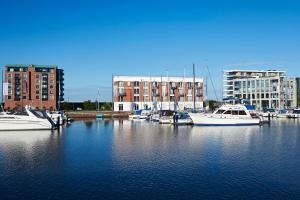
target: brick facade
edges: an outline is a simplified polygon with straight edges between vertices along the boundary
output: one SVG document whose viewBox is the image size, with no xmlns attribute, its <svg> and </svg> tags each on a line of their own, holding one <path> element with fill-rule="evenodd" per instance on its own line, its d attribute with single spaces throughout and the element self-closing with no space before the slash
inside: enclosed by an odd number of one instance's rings
<svg viewBox="0 0 300 200">
<path fill-rule="evenodd" d="M 8 95 L 5 95 L 5 109 L 11 110 L 17 107 L 21 107 L 27 105 L 40 109 L 44 109 L 55 110 L 59 109 L 59 102 L 63 100 L 63 70 L 59 69 L 55 66 L 43 65 L 5 65 L 5 83 L 8 83 Z"/>
</svg>

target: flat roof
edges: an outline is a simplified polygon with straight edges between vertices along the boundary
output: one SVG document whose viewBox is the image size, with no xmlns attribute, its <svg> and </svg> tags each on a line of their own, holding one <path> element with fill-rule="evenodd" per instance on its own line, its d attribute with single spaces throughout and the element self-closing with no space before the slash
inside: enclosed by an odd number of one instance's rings
<svg viewBox="0 0 300 200">
<path fill-rule="evenodd" d="M 287 71 L 277 70 L 241 70 L 236 69 L 232 70 L 224 70 L 224 72 L 281 72 L 285 73 Z"/>
<path fill-rule="evenodd" d="M 119 75 L 117 76 L 113 76 L 113 80 L 116 81 L 155 81 L 160 82 L 162 78 L 162 81 L 181 81 L 185 80 L 186 82 L 193 81 L 193 77 L 189 76 L 190 77 L 176 76 L 141 76 L 125 76 Z M 195 80 L 199 82 L 203 82 L 203 78 L 197 77 L 195 77 Z"/>
<path fill-rule="evenodd" d="M 25 68 L 31 67 L 38 68 L 58 68 L 58 66 L 56 65 L 43 65 L 27 64 L 6 64 L 5 67 L 10 67 Z"/>
</svg>

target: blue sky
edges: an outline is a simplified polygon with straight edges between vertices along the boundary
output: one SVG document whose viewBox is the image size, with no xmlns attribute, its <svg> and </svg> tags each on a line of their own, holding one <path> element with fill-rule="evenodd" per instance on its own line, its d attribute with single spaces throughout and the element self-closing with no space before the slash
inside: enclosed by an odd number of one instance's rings
<svg viewBox="0 0 300 200">
<path fill-rule="evenodd" d="M 207 76 L 204 66 L 209 66 L 218 93 L 221 97 L 221 72 L 225 69 L 277 69 L 286 70 L 289 76 L 300 76 L 300 4 L 296 1 L 258 1 L 254 0 L 226 1 L 166 1 L 147 0 L 107 1 L 83 1 L 29 0 L 25 1 L 4 0 L 0 1 L 0 66 L 7 64 L 56 64 L 65 69 L 65 99 L 75 101 L 91 99 L 95 100 L 99 87 L 102 100 L 111 100 L 111 74 L 126 75 L 165 75 L 167 69 L 170 75 L 183 75 L 184 67 L 188 76 L 192 74 L 192 63 L 196 63 L 196 72 L 198 76 Z M 211 85 L 209 83 L 210 97 L 214 97 Z"/>
</svg>

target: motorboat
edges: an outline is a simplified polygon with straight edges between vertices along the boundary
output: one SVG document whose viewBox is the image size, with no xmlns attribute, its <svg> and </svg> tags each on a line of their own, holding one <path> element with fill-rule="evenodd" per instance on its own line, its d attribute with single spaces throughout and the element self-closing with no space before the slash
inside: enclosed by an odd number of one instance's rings
<svg viewBox="0 0 300 200">
<path fill-rule="evenodd" d="M 175 118 L 174 120 L 173 118 L 172 124 L 181 125 L 189 125 L 193 124 L 193 122 L 188 113 L 184 112 L 179 112 L 181 113 L 176 113 Z"/>
<path fill-rule="evenodd" d="M 58 122 L 58 118 L 59 120 L 59 125 L 63 125 L 64 123 L 68 121 L 67 117 L 63 111 L 53 111 L 51 112 L 47 111 L 46 114 L 47 112 L 48 118 L 49 116 L 56 125 Z"/>
<path fill-rule="evenodd" d="M 260 115 L 263 117 L 268 117 L 270 114 L 270 117 L 275 117 L 276 115 L 276 110 L 272 108 L 267 108 L 263 109 L 263 110 Z"/>
<path fill-rule="evenodd" d="M 150 119 L 151 112 L 150 110 L 142 109 L 140 110 L 135 111 L 135 113 L 130 115 L 129 114 L 129 119 L 132 120 L 141 121 Z"/>
<path fill-rule="evenodd" d="M 291 114 L 289 111 L 290 110 L 283 109 L 281 110 L 279 110 L 278 113 L 277 111 L 275 116 L 278 118 L 289 118 Z"/>
<path fill-rule="evenodd" d="M 261 119 L 258 114 L 249 111 L 245 105 L 226 105 L 222 106 L 213 113 L 212 114 L 196 113 L 189 113 L 194 125 L 205 126 L 242 126 L 255 125 L 259 125 L 261 121 Z"/>
<path fill-rule="evenodd" d="M 290 118 L 300 118 L 300 108 L 296 108 L 298 109 L 294 109 L 292 113 L 290 114 Z"/>
<path fill-rule="evenodd" d="M 164 124 L 170 124 L 174 121 L 173 120 L 174 111 L 168 110 L 162 110 L 161 112 L 161 116 L 159 120 L 159 123 Z"/>
<path fill-rule="evenodd" d="M 7 113 L 5 114 L 0 115 L 0 131 L 9 130 L 48 130 L 52 129 L 56 127 L 54 122 L 48 116 L 45 111 L 35 110 L 28 106 L 24 106 L 26 107 L 21 111 L 23 112 L 17 112 L 10 114 Z"/>
<path fill-rule="evenodd" d="M 140 116 L 142 112 L 142 110 L 137 110 L 133 113 L 135 114 L 129 114 L 129 116 L 128 116 L 130 120 L 135 120 L 139 119 Z"/>
<path fill-rule="evenodd" d="M 149 120 L 150 119 L 151 111 L 149 110 L 142 110 L 141 115 L 139 117 L 140 120 Z"/>
</svg>

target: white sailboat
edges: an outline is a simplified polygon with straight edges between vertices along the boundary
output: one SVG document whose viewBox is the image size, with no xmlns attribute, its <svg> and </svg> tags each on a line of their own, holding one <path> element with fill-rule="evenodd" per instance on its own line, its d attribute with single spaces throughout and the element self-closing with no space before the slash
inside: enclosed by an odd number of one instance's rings
<svg viewBox="0 0 300 200">
<path fill-rule="evenodd" d="M 222 106 L 213 113 L 212 114 L 194 113 L 189 113 L 194 125 L 205 126 L 240 126 L 255 125 L 259 125 L 261 121 L 260 117 L 254 114 L 251 114 L 249 110 L 243 105 L 225 105 L 223 106 Z"/>
<path fill-rule="evenodd" d="M 49 130 L 54 128 L 55 126 L 54 122 L 50 119 L 44 111 L 34 110 L 33 110 L 28 106 L 26 106 L 24 112 L 20 113 L 8 114 L 7 113 L 0 115 L 0 131 L 9 130 Z"/>
</svg>

